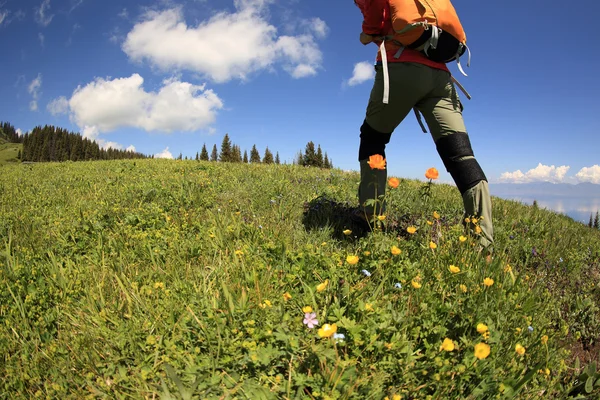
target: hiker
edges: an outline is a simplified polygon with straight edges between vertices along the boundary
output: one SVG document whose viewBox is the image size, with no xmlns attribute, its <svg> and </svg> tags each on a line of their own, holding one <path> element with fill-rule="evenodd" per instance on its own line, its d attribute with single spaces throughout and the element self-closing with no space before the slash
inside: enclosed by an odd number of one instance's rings
<svg viewBox="0 0 600 400">
<path fill-rule="evenodd" d="M 366 115 L 360 130 L 360 144 L 358 157 L 361 173 L 358 197 L 368 219 L 373 215 L 373 207 L 363 204 L 368 200 L 385 194 L 387 169 L 372 169 L 368 163 L 370 156 L 378 154 L 385 158 L 385 149 L 395 129 L 413 109 L 422 128 L 426 132 L 421 119 L 422 114 L 441 158 L 462 196 L 466 217 L 477 216 L 481 230 L 480 243 L 485 249 L 493 243 L 492 205 L 486 176 L 475 158 L 462 116 L 463 106 L 460 100 L 451 74 L 446 65 L 447 60 L 457 61 L 460 71 L 464 74 L 459 57 L 466 52 L 466 37 L 459 22 L 440 30 L 431 25 L 425 30 L 421 21 L 412 25 L 422 29 L 404 29 L 411 38 L 404 37 L 398 24 L 413 17 L 398 15 L 406 10 L 411 2 L 416 16 L 421 10 L 415 9 L 420 2 L 401 0 L 355 0 L 364 16 L 360 41 L 364 45 L 374 43 L 380 46 L 375 63 L 376 76 L 366 110 Z M 432 14 L 437 20 L 441 13 L 454 13 L 453 17 L 459 21 L 449 0 L 436 0 L 433 5 L 444 9 L 434 9 Z M 455 30 L 459 40 L 448 35 Z M 454 45 L 448 54 L 447 43 Z M 413 45 L 402 45 L 413 41 Z M 469 223 L 471 230 L 476 228 Z M 428 34 L 430 38 L 422 39 Z"/>
</svg>

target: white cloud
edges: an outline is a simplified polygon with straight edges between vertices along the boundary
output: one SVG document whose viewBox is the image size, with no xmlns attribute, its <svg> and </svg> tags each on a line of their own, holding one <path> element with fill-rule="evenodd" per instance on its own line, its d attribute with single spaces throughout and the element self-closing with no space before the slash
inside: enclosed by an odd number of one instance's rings
<svg viewBox="0 0 600 400">
<path fill-rule="evenodd" d="M 7 17 L 9 13 L 9 11 L 7 10 L 0 10 L 0 27 L 4 21 Z"/>
<path fill-rule="evenodd" d="M 135 146 L 131 145 L 127 147 L 126 150 L 126 151 L 131 152 L 136 152 L 136 150 Z"/>
<path fill-rule="evenodd" d="M 584 167 L 576 174 L 576 178 L 581 182 L 588 182 L 596 184 L 600 184 L 600 165 L 594 165 L 591 167 Z"/>
<path fill-rule="evenodd" d="M 23 134 L 23 133 L 21 129 L 19 128 L 15 130 L 17 131 L 16 132 L 19 137 L 24 135 Z"/>
<path fill-rule="evenodd" d="M 199 86 L 173 79 L 164 81 L 162 86 L 158 92 L 146 92 L 143 87 L 144 79 L 137 73 L 128 78 L 106 80 L 99 78 L 84 87 L 77 87 L 69 101 L 72 120 L 80 127 L 91 127 L 100 133 L 109 132 L 121 127 L 131 127 L 151 131 L 171 132 L 176 131 L 194 131 L 209 127 L 216 120 L 216 111 L 224 107 L 221 99 L 211 90 L 206 90 L 204 85 Z"/>
<path fill-rule="evenodd" d="M 327 25 L 324 21 L 319 18 L 313 18 L 313 19 L 306 21 L 306 23 L 311 31 L 314 32 L 314 33 L 316 37 L 321 39 L 325 38 L 328 34 L 329 33 L 329 29 Z"/>
<path fill-rule="evenodd" d="M 83 0 L 71 0 L 71 5 L 72 3 L 71 10 L 70 8 L 69 13 L 71 13 L 78 7 L 83 3 Z"/>
<path fill-rule="evenodd" d="M 537 167 L 524 173 L 520 170 L 512 172 L 506 172 L 501 175 L 499 180 L 502 182 L 515 183 L 546 182 L 558 183 L 563 182 L 566 175 L 571 166 L 565 166 L 555 167 L 554 165 L 549 166 L 539 163 Z"/>
<path fill-rule="evenodd" d="M 353 75 L 346 83 L 347 85 L 352 86 L 358 85 L 373 79 L 375 76 L 375 71 L 372 63 L 368 62 L 369 61 L 360 62 L 355 64 L 354 68 Z"/>
<path fill-rule="evenodd" d="M 39 8 L 35 8 L 35 19 L 37 23 L 46 28 L 51 22 L 54 16 L 53 14 L 47 15 L 50 8 L 50 0 L 43 0 Z"/>
<path fill-rule="evenodd" d="M 146 61 L 163 70 L 183 69 L 193 71 L 216 82 L 226 82 L 233 79 L 246 80 L 251 74 L 264 70 L 270 70 L 276 65 L 280 65 L 295 78 L 314 75 L 321 66 L 322 54 L 315 39 L 325 36 L 327 29 L 325 22 L 317 18 L 313 19 L 310 25 L 309 33 L 293 36 L 278 36 L 276 27 L 268 22 L 265 9 L 273 0 L 236 0 L 234 3 L 237 9 L 235 13 L 221 12 L 196 26 L 186 25 L 181 7 L 158 12 L 148 12 L 141 21 L 132 28 L 122 46 L 123 51 L 134 61 Z"/>
<path fill-rule="evenodd" d="M 174 158 L 172 154 L 169 150 L 169 147 L 166 147 L 164 150 L 154 155 L 155 158 L 159 158 L 172 159 Z"/>
<path fill-rule="evenodd" d="M 125 19 L 127 19 L 129 18 L 129 14 L 127 8 L 124 8 L 118 15 L 118 17 Z"/>
<path fill-rule="evenodd" d="M 41 47 L 44 47 L 45 41 L 45 36 L 40 32 L 39 34 L 38 32 L 38 37 L 40 41 Z"/>
<path fill-rule="evenodd" d="M 28 89 L 28 91 L 32 97 L 33 99 L 30 103 L 30 110 L 32 111 L 36 111 L 38 110 L 38 106 L 37 101 L 39 98 L 39 91 L 41 87 L 42 83 L 42 77 L 41 73 L 29 84 Z"/>
<path fill-rule="evenodd" d="M 47 106 L 47 110 L 54 116 L 55 116 L 68 113 L 69 107 L 69 103 L 65 96 L 61 96 L 51 101 Z"/>
<path fill-rule="evenodd" d="M 25 14 L 22 10 L 18 10 L 11 15 L 11 11 L 7 10 L 0 10 L 0 25 L 1 27 L 3 23 L 6 26 L 10 24 L 12 22 L 16 20 L 19 21 L 23 20 L 25 18 Z M 0 7 L 4 5 L 5 3 L 1 4 L 0 3 Z"/>
</svg>

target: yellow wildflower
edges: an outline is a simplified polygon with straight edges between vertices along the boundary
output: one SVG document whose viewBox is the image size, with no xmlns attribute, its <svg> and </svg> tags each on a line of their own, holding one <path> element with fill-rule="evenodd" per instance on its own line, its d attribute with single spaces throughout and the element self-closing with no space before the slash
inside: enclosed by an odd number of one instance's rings
<svg viewBox="0 0 600 400">
<path fill-rule="evenodd" d="M 480 226 L 476 226 L 475 229 L 475 233 L 477 234 L 481 234 L 482 232 L 482 230 Z"/>
<path fill-rule="evenodd" d="M 478 332 L 478 333 L 483 334 L 488 331 L 488 326 L 482 323 L 479 323 L 476 328 Z"/>
<path fill-rule="evenodd" d="M 346 260 L 348 264 L 353 265 L 357 264 L 359 260 L 359 257 L 354 255 L 350 255 L 348 256 L 347 256 Z"/>
<path fill-rule="evenodd" d="M 467 286 L 463 284 L 462 283 L 459 287 L 463 293 L 466 293 L 467 291 Z"/>
<path fill-rule="evenodd" d="M 541 343 L 544 345 L 546 345 L 548 341 L 548 337 L 547 335 L 543 335 L 541 338 Z"/>
<path fill-rule="evenodd" d="M 428 220 L 429 221 L 426 221 L 427 224 L 431 226 L 432 224 L 433 226 L 433 222 Z"/>
<path fill-rule="evenodd" d="M 372 253 L 369 251 L 365 251 L 362 253 L 366 256 L 368 256 Z"/>
<path fill-rule="evenodd" d="M 407 228 L 407 232 L 410 234 L 412 234 L 416 233 L 416 227 L 412 226 L 411 226 Z"/>
<path fill-rule="evenodd" d="M 461 242 L 465 242 L 467 239 L 468 238 L 462 235 L 459 237 L 459 241 Z"/>
<path fill-rule="evenodd" d="M 471 221 L 473 224 L 477 224 L 478 220 L 477 218 L 472 218 Z"/>
<path fill-rule="evenodd" d="M 305 313 L 311 313 L 313 312 L 313 308 L 310 306 L 306 306 L 302 308 L 302 311 Z"/>
<path fill-rule="evenodd" d="M 287 292 L 283 294 L 283 297 L 285 301 L 287 301 L 291 299 L 292 299 L 291 293 L 290 295 L 289 292 Z"/>
<path fill-rule="evenodd" d="M 504 272 L 506 273 L 510 273 L 512 270 L 511 266 L 508 263 L 504 268 Z"/>
<path fill-rule="evenodd" d="M 386 216 L 384 215 L 380 215 L 377 217 L 379 221 L 384 221 L 386 218 Z"/>
<path fill-rule="evenodd" d="M 442 345 L 440 347 L 440 351 L 442 350 L 450 352 L 454 350 L 455 348 L 454 342 L 450 339 L 449 338 L 445 338 L 443 341 Z"/>
<path fill-rule="evenodd" d="M 234 252 L 236 253 L 234 254 L 239 256 L 244 254 L 243 251 L 239 250 L 237 250 Z"/>
<path fill-rule="evenodd" d="M 372 304 L 368 303 L 366 303 L 365 306 L 365 310 L 368 311 L 374 311 Z"/>
<path fill-rule="evenodd" d="M 329 281 L 327 278 L 325 281 L 318 285 L 317 285 L 316 289 L 318 292 L 322 292 L 323 291 L 327 288 Z"/>
<path fill-rule="evenodd" d="M 333 334 L 337 332 L 337 325 L 335 324 L 324 324 L 318 331 L 318 333 L 319 337 L 323 338 L 327 338 L 332 336 Z"/>
<path fill-rule="evenodd" d="M 418 289 L 422 287 L 422 286 L 417 280 L 413 279 L 411 282 L 411 285 L 416 289 Z"/>
<path fill-rule="evenodd" d="M 429 248 L 433 250 L 437 248 L 437 244 L 431 241 L 430 240 L 429 247 Z"/>
<path fill-rule="evenodd" d="M 352 231 L 349 229 L 347 229 L 343 231 L 343 234 L 347 236 L 352 234 Z"/>
<path fill-rule="evenodd" d="M 522 330 L 523 329 L 519 327 L 515 329 L 515 333 L 518 334 L 520 334 Z"/>
<path fill-rule="evenodd" d="M 525 354 L 526 350 L 521 344 L 517 344 L 515 347 L 515 351 L 520 355 L 521 355 Z"/>
<path fill-rule="evenodd" d="M 468 217 L 464 219 L 466 220 L 465 221 L 467 224 L 471 222 L 470 218 Z"/>
<path fill-rule="evenodd" d="M 480 360 L 484 359 L 488 357 L 490 353 L 490 347 L 488 344 L 484 343 L 478 343 L 474 348 L 474 356 Z"/>
<path fill-rule="evenodd" d="M 456 266 L 452 265 L 450 265 L 449 268 L 450 272 L 453 273 L 458 273 L 460 272 L 460 268 Z"/>
<path fill-rule="evenodd" d="M 397 255 L 401 254 L 402 251 L 396 246 L 392 246 L 391 251 L 392 255 Z"/>
<path fill-rule="evenodd" d="M 494 280 L 488 277 L 484 279 L 483 284 L 488 287 L 492 286 L 494 284 Z"/>
<path fill-rule="evenodd" d="M 440 214 L 436 211 L 434 211 L 433 215 L 434 219 L 438 219 L 440 218 Z"/>
</svg>

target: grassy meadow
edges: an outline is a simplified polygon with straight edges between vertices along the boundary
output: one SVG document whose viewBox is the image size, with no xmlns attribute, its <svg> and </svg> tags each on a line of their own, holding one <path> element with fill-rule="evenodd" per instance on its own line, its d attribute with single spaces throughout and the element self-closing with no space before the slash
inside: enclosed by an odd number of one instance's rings
<svg viewBox="0 0 600 400">
<path fill-rule="evenodd" d="M 461 198 L 454 187 L 433 183 L 430 197 L 421 196 L 424 182 L 401 179 L 398 188 L 389 188 L 385 230 L 365 234 L 347 213 L 357 202 L 358 173 L 287 166 L 156 160 L 21 164 L 7 163 L 0 168 L 0 398 L 103 399 L 528 399 L 599 398 L 600 374 L 596 367 L 600 345 L 600 233 L 562 215 L 494 197 L 495 248 L 492 258 L 478 252 L 476 237 L 464 234 Z"/>
</svg>

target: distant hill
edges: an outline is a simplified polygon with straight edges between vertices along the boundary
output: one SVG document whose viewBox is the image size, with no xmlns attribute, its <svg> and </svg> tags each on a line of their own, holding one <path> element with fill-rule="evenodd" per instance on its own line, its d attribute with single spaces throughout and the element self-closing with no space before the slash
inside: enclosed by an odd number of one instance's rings
<svg viewBox="0 0 600 400">
<path fill-rule="evenodd" d="M 490 191 L 493 196 L 502 197 L 511 197 L 515 196 L 532 197 L 540 196 L 549 197 L 561 197 L 565 198 L 574 197 L 596 197 L 600 198 L 600 185 L 591 183 L 569 184 L 562 183 L 560 184 L 555 184 L 547 182 L 538 182 L 534 183 L 521 184 L 503 183 L 489 184 Z"/>
</svg>

